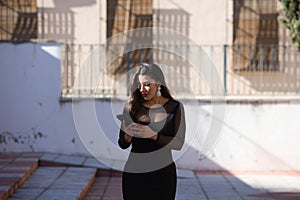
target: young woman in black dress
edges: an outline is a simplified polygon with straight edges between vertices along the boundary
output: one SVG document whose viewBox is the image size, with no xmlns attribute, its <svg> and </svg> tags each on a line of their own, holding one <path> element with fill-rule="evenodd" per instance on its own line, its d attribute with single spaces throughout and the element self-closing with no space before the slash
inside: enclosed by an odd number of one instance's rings
<svg viewBox="0 0 300 200">
<path fill-rule="evenodd" d="M 166 85 L 163 73 L 159 67 L 155 64 L 142 63 L 133 77 L 131 88 L 132 93 L 129 102 L 125 105 L 118 143 L 121 148 L 125 149 L 131 146 L 131 150 L 123 172 L 122 181 L 122 186 L 123 198 L 126 200 L 174 200 L 176 191 L 177 180 L 176 167 L 172 157 L 171 150 L 180 150 L 184 144 L 185 136 L 185 120 L 184 109 L 181 103 L 172 97 Z"/>
</svg>

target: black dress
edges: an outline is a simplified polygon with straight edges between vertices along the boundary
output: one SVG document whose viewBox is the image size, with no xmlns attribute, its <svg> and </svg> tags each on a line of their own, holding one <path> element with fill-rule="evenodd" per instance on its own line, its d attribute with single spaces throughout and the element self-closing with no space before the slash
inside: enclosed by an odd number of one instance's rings
<svg viewBox="0 0 300 200">
<path fill-rule="evenodd" d="M 147 199 L 156 200 L 171 200 L 175 199 L 176 188 L 177 182 L 176 167 L 172 157 L 171 149 L 180 150 L 184 142 L 185 136 L 185 121 L 184 110 L 182 104 L 176 100 L 170 99 L 164 105 L 154 108 L 149 108 L 142 105 L 135 114 L 126 111 L 126 107 L 123 114 L 126 120 L 126 115 L 130 115 L 133 122 L 148 125 L 153 130 L 158 133 L 158 137 L 157 141 L 146 138 L 139 138 L 133 137 L 131 143 L 127 143 L 124 138 L 124 132 L 120 130 L 118 143 L 121 148 L 125 149 L 132 145 L 131 151 L 125 166 L 122 178 L 122 184 L 123 198 L 126 200 L 143 200 Z"/>
</svg>

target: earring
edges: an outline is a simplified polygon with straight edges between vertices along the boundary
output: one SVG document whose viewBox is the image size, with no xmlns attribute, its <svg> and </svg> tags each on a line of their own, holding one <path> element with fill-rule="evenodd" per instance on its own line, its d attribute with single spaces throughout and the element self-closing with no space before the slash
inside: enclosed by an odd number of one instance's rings
<svg viewBox="0 0 300 200">
<path fill-rule="evenodd" d="M 161 86 L 159 86 L 157 91 L 156 96 L 161 96 L 161 92 L 160 89 L 161 91 Z"/>
</svg>

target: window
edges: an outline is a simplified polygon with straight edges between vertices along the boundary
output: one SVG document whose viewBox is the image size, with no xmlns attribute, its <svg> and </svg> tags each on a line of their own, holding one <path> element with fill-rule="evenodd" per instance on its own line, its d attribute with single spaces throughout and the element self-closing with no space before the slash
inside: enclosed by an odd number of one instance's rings
<svg viewBox="0 0 300 200">
<path fill-rule="evenodd" d="M 278 70 L 278 43 L 279 39 L 278 34 L 278 21 L 277 0 L 261 0 L 257 1 L 251 0 L 234 0 L 234 29 L 233 44 L 234 42 L 233 67 L 234 70 L 249 71 L 260 71 Z"/>
<path fill-rule="evenodd" d="M 36 0 L 0 0 L 0 41 L 17 42 L 22 42 L 37 38 L 37 5 Z"/>
<path fill-rule="evenodd" d="M 107 38 L 111 38 L 113 35 L 124 32 L 138 28 L 147 27 L 153 27 L 153 11 L 152 0 L 143 1 L 139 0 L 107 0 Z M 115 74 L 118 73 L 125 73 L 128 69 L 128 64 L 131 67 L 135 66 L 138 63 L 145 62 L 149 62 L 152 58 L 152 49 L 140 49 L 136 50 L 131 51 L 129 56 L 126 54 L 116 60 L 112 64 L 111 68 Z M 128 39 L 125 44 L 121 44 L 120 41 L 111 40 L 107 47 L 113 49 L 118 49 L 119 54 L 126 51 L 126 50 L 131 49 L 132 39 L 136 41 L 139 40 L 139 37 L 143 38 L 143 41 L 149 42 L 151 45 L 153 40 L 152 33 L 146 32 L 148 33 L 140 33 L 140 35 L 135 35 Z M 110 56 L 116 56 L 112 50 Z"/>
</svg>

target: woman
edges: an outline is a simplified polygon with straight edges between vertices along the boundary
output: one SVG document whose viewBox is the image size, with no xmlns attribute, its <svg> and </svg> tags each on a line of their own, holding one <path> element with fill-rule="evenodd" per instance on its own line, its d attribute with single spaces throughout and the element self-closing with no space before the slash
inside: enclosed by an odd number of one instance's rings
<svg viewBox="0 0 300 200">
<path fill-rule="evenodd" d="M 185 119 L 183 107 L 181 103 L 173 99 L 166 85 L 163 73 L 159 67 L 155 64 L 149 64 L 143 63 L 138 69 L 133 78 L 131 89 L 132 94 L 130 100 L 125 106 L 123 113 L 123 118 L 118 143 L 121 148 L 125 149 L 132 146 L 122 177 L 122 186 L 123 198 L 126 200 L 139 200 L 143 199 L 160 200 L 171 200 L 175 199 L 176 188 L 177 182 L 176 167 L 172 157 L 171 150 L 180 150 L 184 144 L 185 134 Z"/>
</svg>

